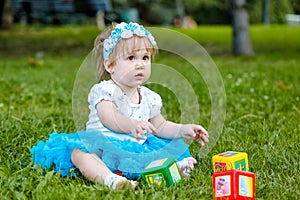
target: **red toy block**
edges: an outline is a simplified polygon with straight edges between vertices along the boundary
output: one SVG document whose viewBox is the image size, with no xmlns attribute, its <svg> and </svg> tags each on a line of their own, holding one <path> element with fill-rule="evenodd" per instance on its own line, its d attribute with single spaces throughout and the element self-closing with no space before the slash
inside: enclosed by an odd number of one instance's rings
<svg viewBox="0 0 300 200">
<path fill-rule="evenodd" d="M 248 172 L 236 170 L 228 170 L 230 171 L 225 171 L 217 172 L 213 173 L 213 199 L 218 200 L 255 200 L 256 198 L 255 189 L 256 191 L 255 184 L 255 174 L 251 172 Z"/>
</svg>

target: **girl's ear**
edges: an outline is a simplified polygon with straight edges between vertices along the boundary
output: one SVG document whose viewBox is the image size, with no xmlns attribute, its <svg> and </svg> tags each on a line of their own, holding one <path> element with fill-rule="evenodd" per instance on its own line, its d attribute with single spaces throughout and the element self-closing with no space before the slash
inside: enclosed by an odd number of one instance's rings
<svg viewBox="0 0 300 200">
<path fill-rule="evenodd" d="M 104 66 L 107 72 L 111 74 L 113 73 L 113 67 L 112 63 L 108 60 L 110 59 L 105 59 L 104 62 Z"/>
</svg>

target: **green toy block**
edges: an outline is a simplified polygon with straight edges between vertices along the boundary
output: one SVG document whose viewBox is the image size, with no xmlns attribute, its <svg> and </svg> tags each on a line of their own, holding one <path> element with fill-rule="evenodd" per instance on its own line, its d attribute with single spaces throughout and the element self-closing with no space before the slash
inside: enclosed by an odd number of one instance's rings
<svg viewBox="0 0 300 200">
<path fill-rule="evenodd" d="M 153 185 L 162 186 L 166 186 L 168 187 L 175 184 L 180 184 L 182 181 L 182 177 L 177 165 L 177 164 L 174 158 L 163 158 L 163 159 L 152 161 L 142 172 L 142 177 L 145 182 L 147 186 Z"/>
</svg>

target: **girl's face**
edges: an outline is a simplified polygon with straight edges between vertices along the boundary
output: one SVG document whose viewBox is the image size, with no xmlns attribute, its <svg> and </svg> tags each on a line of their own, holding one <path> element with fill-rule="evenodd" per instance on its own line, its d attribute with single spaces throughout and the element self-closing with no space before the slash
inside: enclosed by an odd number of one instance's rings
<svg viewBox="0 0 300 200">
<path fill-rule="evenodd" d="M 148 80 L 151 74 L 151 53 L 149 52 L 145 49 L 140 49 L 130 53 L 126 53 L 126 54 L 120 56 L 112 67 L 111 70 L 111 79 L 114 81 L 124 90 L 132 88 L 139 86 Z"/>
</svg>

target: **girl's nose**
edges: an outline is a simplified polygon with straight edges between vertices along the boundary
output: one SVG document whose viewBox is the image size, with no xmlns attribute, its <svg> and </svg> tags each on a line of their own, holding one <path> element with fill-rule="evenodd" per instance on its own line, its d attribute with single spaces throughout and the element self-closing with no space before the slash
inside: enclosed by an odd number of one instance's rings
<svg viewBox="0 0 300 200">
<path fill-rule="evenodd" d="M 139 69 L 144 68 L 144 64 L 143 60 L 139 60 L 141 59 L 137 60 L 136 64 L 136 68 Z"/>
</svg>

